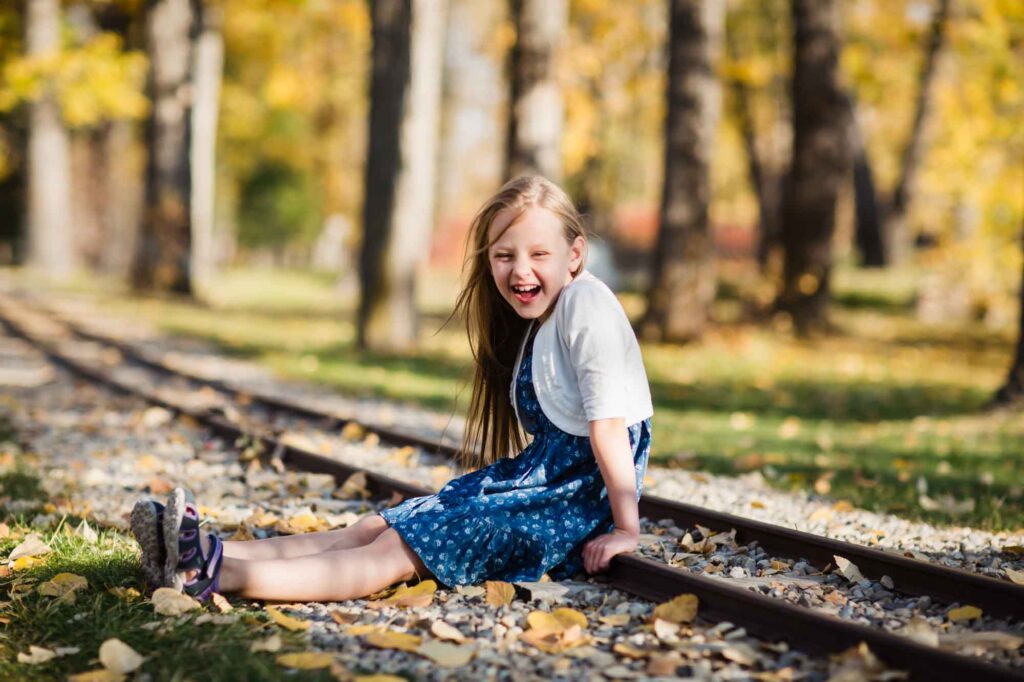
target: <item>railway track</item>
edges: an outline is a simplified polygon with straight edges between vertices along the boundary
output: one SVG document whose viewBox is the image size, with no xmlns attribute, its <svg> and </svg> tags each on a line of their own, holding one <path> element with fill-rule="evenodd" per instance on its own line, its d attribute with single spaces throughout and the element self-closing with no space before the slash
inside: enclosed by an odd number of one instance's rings
<svg viewBox="0 0 1024 682">
<path fill-rule="evenodd" d="M 692 574 L 640 556 L 617 557 L 608 575 L 611 585 L 647 599 L 663 600 L 687 591 L 701 598 L 701 617 L 713 622 L 725 620 L 741 624 L 755 636 L 781 638 L 811 653 L 835 652 L 864 642 L 891 667 L 908 670 L 914 679 L 961 679 L 966 675 L 983 675 L 985 679 L 1024 679 L 1020 672 L 918 644 L 907 638 L 827 616 L 729 584 L 725 581 Z M 866 576 L 870 570 L 882 572 L 900 583 L 900 588 L 941 599 L 940 594 L 956 595 L 951 601 L 965 601 L 1012 617 L 1021 615 L 1021 589 L 1012 584 L 873 550 L 657 498 L 644 497 L 641 513 L 651 518 L 670 519 L 685 526 L 698 524 L 721 530 L 736 529 L 736 540 L 749 537 L 772 551 L 806 558 L 843 556 L 858 564 Z M 286 466 L 304 471 L 332 474 L 340 483 L 353 474 L 362 472 L 372 493 L 381 497 L 404 498 L 432 493 L 429 489 L 376 472 L 368 471 L 283 442 L 265 434 L 247 432 L 218 412 L 176 404 L 156 394 L 114 379 L 106 369 L 76 359 L 61 351 L 57 341 L 32 332 L 8 298 L 0 308 L 0 320 L 9 330 L 42 350 L 52 361 L 80 375 L 123 393 L 136 393 L 153 404 L 195 420 L 231 442 L 241 438 L 260 442 L 266 452 L 275 454 Z M 298 409 L 276 398 L 238 391 L 222 382 L 215 382 L 216 389 L 275 410 L 286 410 L 310 419 L 342 426 L 351 420 L 302 407 Z M 180 372 L 126 344 L 75 328 L 80 337 L 115 346 L 123 357 L 169 375 Z M 452 449 L 425 439 L 363 424 L 366 429 L 377 432 L 381 440 L 397 445 L 413 445 L 450 455 Z M 187 379 L 209 385 L 213 383 L 192 375 Z"/>
</svg>

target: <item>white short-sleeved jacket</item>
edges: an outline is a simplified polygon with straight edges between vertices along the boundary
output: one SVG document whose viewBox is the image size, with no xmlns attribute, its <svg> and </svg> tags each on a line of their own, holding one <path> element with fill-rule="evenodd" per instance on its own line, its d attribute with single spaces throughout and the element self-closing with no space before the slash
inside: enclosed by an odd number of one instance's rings
<svg viewBox="0 0 1024 682">
<path fill-rule="evenodd" d="M 649 386 L 638 343 L 624 310 L 615 295 L 603 282 L 584 270 L 560 292 L 554 311 L 537 331 L 532 358 L 533 385 L 544 414 L 561 430 L 577 436 L 589 436 L 589 421 L 622 416 L 628 426 L 653 416 L 653 408 Z M 532 320 L 521 342 L 512 376 L 517 378 L 526 342 L 536 322 Z M 514 379 L 510 390 L 513 407 L 517 410 Z"/>
</svg>

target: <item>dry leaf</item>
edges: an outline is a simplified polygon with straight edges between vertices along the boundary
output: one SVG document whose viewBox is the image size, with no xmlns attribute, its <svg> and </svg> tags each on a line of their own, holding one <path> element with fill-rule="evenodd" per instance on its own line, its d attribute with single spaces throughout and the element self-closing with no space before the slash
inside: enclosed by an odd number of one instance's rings
<svg viewBox="0 0 1024 682">
<path fill-rule="evenodd" d="M 178 592 L 172 588 L 162 587 L 155 590 L 151 598 L 151 602 L 154 606 L 155 613 L 167 616 L 178 616 L 184 613 L 200 607 L 199 602 L 187 595 Z"/>
<path fill-rule="evenodd" d="M 33 665 L 44 663 L 49 661 L 56 657 L 56 652 L 46 648 L 30 645 L 28 653 L 19 652 L 17 656 L 17 662 L 26 664 Z"/>
<path fill-rule="evenodd" d="M 214 592 L 211 596 L 211 601 L 221 613 L 227 613 L 232 612 L 233 608 L 229 601 L 221 594 Z"/>
<path fill-rule="evenodd" d="M 334 660 L 334 654 L 323 652 L 303 652 L 299 653 L 290 653 L 277 656 L 275 660 L 279 665 L 290 668 L 302 670 L 315 670 L 329 667 Z"/>
<path fill-rule="evenodd" d="M 759 658 L 758 654 L 749 646 L 741 642 L 733 642 L 720 652 L 723 658 L 744 666 L 752 666 Z"/>
<path fill-rule="evenodd" d="M 1024 571 L 1020 571 L 1012 569 L 1006 568 L 1005 567 L 1004 571 L 1008 579 L 1012 582 L 1016 584 L 1024 585 Z"/>
<path fill-rule="evenodd" d="M 984 612 L 980 608 L 970 605 L 965 605 L 963 607 L 952 609 L 947 613 L 947 619 L 951 622 L 955 622 L 980 618 Z"/>
<path fill-rule="evenodd" d="M 598 617 L 599 622 L 616 627 L 624 626 L 630 622 L 630 615 L 626 613 L 619 613 Z"/>
<path fill-rule="evenodd" d="M 291 631 L 301 631 L 309 629 L 311 625 L 310 621 L 299 619 L 285 614 L 276 608 L 267 606 L 265 610 L 270 616 L 273 621 L 279 625 Z"/>
<path fill-rule="evenodd" d="M 699 601 L 697 596 L 692 594 L 681 594 L 669 601 L 659 605 L 655 609 L 653 614 L 654 618 L 660 618 L 673 623 L 689 623 L 693 621 L 697 614 L 698 610 Z"/>
<path fill-rule="evenodd" d="M 834 559 L 839 573 L 851 583 L 856 583 L 865 579 L 858 567 L 847 559 L 838 555 L 834 555 Z"/>
<path fill-rule="evenodd" d="M 42 563 L 42 560 L 36 556 L 22 556 L 12 562 L 10 566 L 11 570 L 18 571 L 29 569 Z"/>
<path fill-rule="evenodd" d="M 478 585 L 471 585 L 467 586 L 459 585 L 454 589 L 457 593 L 467 598 L 473 598 L 485 595 L 486 593 L 485 588 Z"/>
<path fill-rule="evenodd" d="M 365 472 L 359 471 L 349 476 L 345 481 L 342 486 L 333 493 L 333 496 L 339 499 L 367 499 L 370 495 L 368 488 L 368 480 Z"/>
<path fill-rule="evenodd" d="M 119 674 L 126 674 L 132 672 L 141 666 L 145 659 L 129 646 L 119 639 L 113 638 L 104 641 L 99 648 L 99 661 L 107 669 Z"/>
<path fill-rule="evenodd" d="M 407 682 L 406 678 L 398 676 L 386 674 L 373 674 L 369 675 L 360 675 L 353 678 L 354 682 Z"/>
<path fill-rule="evenodd" d="M 462 666 L 468 663 L 474 657 L 474 650 L 468 645 L 458 645 L 437 641 L 433 641 L 420 644 L 416 652 L 430 659 L 440 666 L 450 668 Z"/>
<path fill-rule="evenodd" d="M 359 618 L 359 614 L 347 613 L 336 610 L 330 612 L 330 614 L 335 623 L 342 625 L 348 625 L 353 623 Z"/>
<path fill-rule="evenodd" d="M 67 679 L 69 682 L 122 682 L 126 679 L 125 675 L 104 668 L 70 675 Z"/>
<path fill-rule="evenodd" d="M 38 586 L 38 591 L 40 595 L 55 597 L 67 603 L 74 603 L 76 597 L 75 593 L 88 587 L 87 579 L 78 575 L 64 572 L 56 575 L 49 581 L 43 583 Z"/>
<path fill-rule="evenodd" d="M 89 543 L 96 543 L 98 540 L 98 534 L 91 528 L 86 520 L 82 520 L 80 524 L 75 528 L 74 534 L 82 538 Z"/>
<path fill-rule="evenodd" d="M 511 603 L 515 595 L 515 590 L 513 585 L 507 582 L 499 581 L 485 581 L 486 597 L 486 604 L 497 607 L 507 605 Z"/>
<path fill-rule="evenodd" d="M 142 597 L 142 596 L 138 589 L 131 587 L 108 587 L 108 592 L 125 601 L 133 601 Z"/>
<path fill-rule="evenodd" d="M 348 636 L 359 636 L 375 632 L 383 631 L 382 626 L 374 624 L 363 624 L 359 625 L 350 625 L 345 631 Z"/>
<path fill-rule="evenodd" d="M 442 620 L 437 620 L 432 623 L 430 632 L 440 639 L 453 641 L 459 643 L 464 642 L 466 638 L 458 629 Z"/>
<path fill-rule="evenodd" d="M 387 631 L 377 631 L 368 633 L 364 639 L 367 643 L 379 648 L 400 650 L 411 652 L 416 652 L 422 641 L 421 636 L 389 630 Z"/>
<path fill-rule="evenodd" d="M 987 631 L 975 632 L 969 631 L 939 636 L 939 643 L 943 649 L 949 649 L 974 654 L 993 649 L 1001 649 L 1009 651 L 1015 651 L 1024 645 L 1024 638 L 1007 632 L 997 631 Z"/>
<path fill-rule="evenodd" d="M 647 657 L 651 652 L 647 650 L 636 647 L 625 642 L 619 642 L 613 646 L 612 651 L 628 658 L 639 659 Z"/>
<path fill-rule="evenodd" d="M 939 638 L 938 633 L 934 631 L 926 619 L 919 616 L 915 616 L 902 628 L 897 633 L 908 637 L 926 646 L 935 647 L 939 646 Z"/>
<path fill-rule="evenodd" d="M 275 634 L 267 638 L 255 641 L 250 646 L 250 652 L 266 652 L 273 653 L 279 651 L 283 645 L 282 637 L 279 634 Z"/>
<path fill-rule="evenodd" d="M 435 592 L 437 588 L 437 583 L 432 580 L 425 580 L 410 588 L 405 584 L 400 585 L 394 593 L 383 601 L 389 605 L 406 608 L 427 606 L 431 604 Z"/>
<path fill-rule="evenodd" d="M 30 534 L 18 545 L 13 549 L 8 557 L 8 562 L 14 562 L 19 559 L 25 557 L 35 557 L 47 554 L 53 550 L 36 534 Z"/>
<path fill-rule="evenodd" d="M 539 634 L 560 633 L 575 625 L 582 629 L 588 626 L 586 616 L 580 612 L 570 608 L 564 608 L 555 609 L 555 612 L 534 611 L 527 615 L 527 621 L 531 629 Z"/>
<path fill-rule="evenodd" d="M 676 640 L 680 626 L 678 623 L 668 621 L 661 618 L 655 618 L 653 625 L 655 636 L 660 640 L 670 642 Z"/>
</svg>

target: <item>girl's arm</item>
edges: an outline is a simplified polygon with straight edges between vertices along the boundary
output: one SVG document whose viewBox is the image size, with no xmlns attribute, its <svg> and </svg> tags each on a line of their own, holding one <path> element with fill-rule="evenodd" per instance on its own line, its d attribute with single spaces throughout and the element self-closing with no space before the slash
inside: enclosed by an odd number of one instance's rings
<svg viewBox="0 0 1024 682">
<path fill-rule="evenodd" d="M 607 489 L 615 527 L 612 533 L 600 536 L 587 543 L 583 551 L 584 568 L 590 573 L 606 570 L 612 557 L 618 554 L 631 552 L 637 548 L 639 533 L 639 516 L 636 495 L 636 476 L 628 434 L 623 417 L 594 420 L 588 423 L 591 446 Z"/>
</svg>

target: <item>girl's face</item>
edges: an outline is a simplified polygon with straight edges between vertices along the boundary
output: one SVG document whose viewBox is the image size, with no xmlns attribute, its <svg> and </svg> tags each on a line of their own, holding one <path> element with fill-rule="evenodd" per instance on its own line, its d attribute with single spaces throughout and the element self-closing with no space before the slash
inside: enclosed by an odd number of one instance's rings
<svg viewBox="0 0 1024 682">
<path fill-rule="evenodd" d="M 510 208 L 497 213 L 489 229 L 488 238 L 489 243 L 488 256 L 491 272 L 499 292 L 520 317 L 527 319 L 546 318 L 563 287 L 573 280 L 573 274 L 582 264 L 586 241 L 580 235 L 571 244 L 567 243 L 562 222 L 554 213 L 543 208 L 532 206 L 521 213 Z"/>
</svg>

